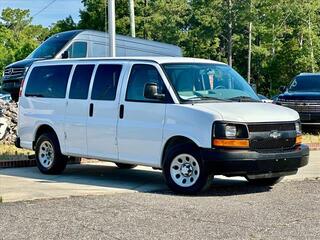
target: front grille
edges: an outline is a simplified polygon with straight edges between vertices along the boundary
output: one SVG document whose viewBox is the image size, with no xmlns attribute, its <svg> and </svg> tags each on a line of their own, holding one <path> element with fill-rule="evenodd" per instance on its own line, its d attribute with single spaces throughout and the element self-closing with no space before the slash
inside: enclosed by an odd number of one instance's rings
<svg viewBox="0 0 320 240">
<path fill-rule="evenodd" d="M 295 122 L 287 122 L 283 123 L 268 123 L 248 124 L 248 127 L 250 139 L 250 149 L 255 150 L 273 150 L 277 149 L 279 150 L 290 149 L 295 146 L 296 136 Z M 275 132 L 275 136 L 273 136 L 274 134 Z"/>
<path fill-rule="evenodd" d="M 295 138 L 283 138 L 279 139 L 267 138 L 265 139 L 255 139 L 250 141 L 250 148 L 253 150 L 259 150 L 278 149 L 287 149 L 291 148 L 295 146 Z"/>
<path fill-rule="evenodd" d="M 283 101 L 279 102 L 281 106 L 287 107 L 295 110 L 298 112 L 313 112 L 317 113 L 320 112 L 320 101 L 318 100 L 301 100 L 297 101 Z"/>
<path fill-rule="evenodd" d="M 19 77 L 23 76 L 24 72 L 25 72 L 25 68 L 6 68 L 4 72 L 4 77 Z"/>
<path fill-rule="evenodd" d="M 278 131 L 294 131 L 295 129 L 295 123 L 275 123 L 273 124 L 249 124 L 248 126 L 249 132 L 261 132 Z"/>
</svg>

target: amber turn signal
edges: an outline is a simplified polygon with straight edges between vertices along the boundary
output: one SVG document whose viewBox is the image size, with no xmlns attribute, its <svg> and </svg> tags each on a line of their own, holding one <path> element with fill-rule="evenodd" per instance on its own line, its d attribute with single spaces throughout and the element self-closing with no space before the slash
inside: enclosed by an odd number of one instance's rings
<svg viewBox="0 0 320 240">
<path fill-rule="evenodd" d="M 296 145 L 298 145 L 302 144 L 302 135 L 300 135 L 296 137 Z"/>
<path fill-rule="evenodd" d="M 214 139 L 213 141 L 213 145 L 216 147 L 223 147 L 240 148 L 249 148 L 249 140 L 243 139 L 239 140 L 235 139 Z"/>
</svg>

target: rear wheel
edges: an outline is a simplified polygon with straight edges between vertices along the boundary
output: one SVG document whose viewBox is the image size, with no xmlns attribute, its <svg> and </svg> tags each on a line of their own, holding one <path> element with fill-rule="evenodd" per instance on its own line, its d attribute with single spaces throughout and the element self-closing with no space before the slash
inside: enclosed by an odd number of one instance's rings
<svg viewBox="0 0 320 240">
<path fill-rule="evenodd" d="M 246 178 L 247 180 L 250 184 L 260 186 L 272 186 L 276 184 L 282 180 L 284 178 L 282 177 L 265 178 L 257 179 L 249 179 L 247 176 Z"/>
<path fill-rule="evenodd" d="M 62 172 L 65 168 L 67 163 L 67 157 L 61 154 L 59 143 L 57 138 L 55 134 L 51 133 L 46 133 L 41 135 L 38 139 L 36 143 L 36 150 L 35 148 L 36 156 L 36 162 L 39 169 L 42 173 L 47 174 L 58 174 Z"/>
<path fill-rule="evenodd" d="M 117 163 L 115 163 L 118 168 L 121 169 L 131 169 L 136 167 L 138 165 L 131 164 Z"/>
<path fill-rule="evenodd" d="M 183 144 L 169 149 L 165 157 L 165 160 L 163 168 L 163 172 L 166 182 L 170 189 L 177 193 L 188 194 L 196 194 L 206 189 L 210 185 L 212 177 L 207 172 L 201 159 L 199 151 L 195 145 L 189 144 Z"/>
</svg>

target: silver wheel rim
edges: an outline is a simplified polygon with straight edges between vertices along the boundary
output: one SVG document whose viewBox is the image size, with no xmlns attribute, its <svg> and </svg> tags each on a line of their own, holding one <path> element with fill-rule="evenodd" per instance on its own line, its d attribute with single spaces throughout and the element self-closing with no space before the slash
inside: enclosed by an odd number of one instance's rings
<svg viewBox="0 0 320 240">
<path fill-rule="evenodd" d="M 54 159 L 54 152 L 52 144 L 48 141 L 43 141 L 45 142 L 42 142 L 39 149 L 38 158 L 42 166 L 46 168 L 50 168 L 53 163 Z"/>
<path fill-rule="evenodd" d="M 199 165 L 197 161 L 192 155 L 188 154 L 181 154 L 177 156 L 176 156 L 171 163 L 170 168 L 170 174 L 172 179 L 178 186 L 183 187 L 189 187 L 194 185 L 197 181 L 200 175 L 200 169 Z"/>
</svg>

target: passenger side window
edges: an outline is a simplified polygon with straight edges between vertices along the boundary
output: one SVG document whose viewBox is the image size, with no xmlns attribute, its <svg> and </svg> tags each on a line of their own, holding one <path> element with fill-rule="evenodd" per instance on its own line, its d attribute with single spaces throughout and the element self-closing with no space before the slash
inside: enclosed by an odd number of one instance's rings
<svg viewBox="0 0 320 240">
<path fill-rule="evenodd" d="M 70 99 L 87 99 L 90 82 L 93 70 L 94 70 L 95 65 L 77 65 L 73 75 L 69 96 Z"/>
<path fill-rule="evenodd" d="M 68 52 L 68 56 L 71 58 L 83 58 L 87 56 L 87 43 L 85 42 L 75 42 L 69 47 Z"/>
<path fill-rule="evenodd" d="M 138 64 L 133 66 L 131 72 L 127 87 L 126 100 L 130 101 L 147 102 L 159 102 L 159 100 L 155 99 L 148 99 L 144 97 L 144 89 L 146 84 L 149 83 L 156 83 L 158 86 L 158 93 L 165 93 L 165 87 L 162 79 L 158 71 L 154 66 L 145 64 Z"/>
<path fill-rule="evenodd" d="M 26 97 L 31 96 L 47 98 L 65 98 L 67 84 L 72 65 L 53 65 L 49 66 L 41 66 L 33 68 L 28 81 L 26 88 L 25 95 Z"/>
<path fill-rule="evenodd" d="M 122 65 L 106 64 L 103 64 L 99 65 L 95 75 L 93 87 L 91 97 L 92 100 L 115 100 L 117 88 L 118 83 L 122 67 Z"/>
</svg>

